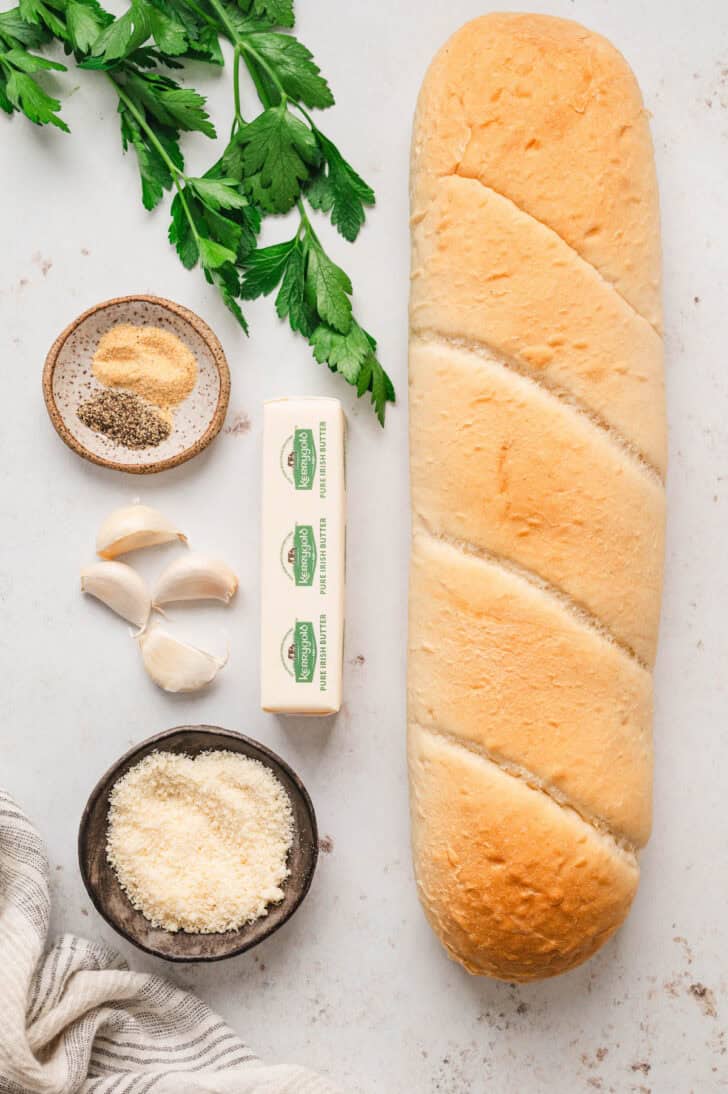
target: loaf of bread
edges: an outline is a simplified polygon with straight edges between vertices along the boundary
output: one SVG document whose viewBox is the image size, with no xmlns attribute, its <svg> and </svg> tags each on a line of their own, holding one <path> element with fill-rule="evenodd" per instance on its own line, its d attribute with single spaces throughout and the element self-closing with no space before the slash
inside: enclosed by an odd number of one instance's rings
<svg viewBox="0 0 728 1094">
<path fill-rule="evenodd" d="M 662 581 L 666 447 L 661 328 L 659 210 L 648 118 L 630 67 L 608 42 L 574 23 L 543 15 L 488 15 L 462 27 L 437 55 L 424 81 L 415 118 L 411 173 L 412 251 L 410 370 L 410 431 L 413 522 L 408 687 L 409 755 L 414 860 L 418 891 L 428 919 L 449 953 L 471 971 L 517 982 L 556 975 L 584 961 L 617 930 L 629 910 L 639 879 L 637 854 L 651 833 L 652 683 Z"/>
</svg>

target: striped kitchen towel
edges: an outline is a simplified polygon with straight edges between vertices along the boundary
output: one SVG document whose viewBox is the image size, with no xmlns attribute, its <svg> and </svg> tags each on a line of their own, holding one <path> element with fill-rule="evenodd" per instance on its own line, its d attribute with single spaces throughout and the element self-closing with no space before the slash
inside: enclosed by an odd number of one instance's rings
<svg viewBox="0 0 728 1094">
<path fill-rule="evenodd" d="M 229 1028 L 198 999 L 157 976 L 129 971 L 124 962 L 106 947 L 66 934 L 46 951 L 50 904 L 48 859 L 42 839 L 12 798 L 0 789 L 0 1094 L 293 1094 L 336 1094 L 327 1080 L 296 1066 L 263 1064 Z"/>
</svg>

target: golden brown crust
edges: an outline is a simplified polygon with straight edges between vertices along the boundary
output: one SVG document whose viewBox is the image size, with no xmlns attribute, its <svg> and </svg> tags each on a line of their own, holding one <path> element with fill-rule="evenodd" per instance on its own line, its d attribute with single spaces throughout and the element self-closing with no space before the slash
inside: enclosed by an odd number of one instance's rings
<svg viewBox="0 0 728 1094">
<path fill-rule="evenodd" d="M 449 178 L 438 181 L 430 204 L 414 225 L 410 319 L 412 329 L 480 342 L 547 385 L 564 389 L 641 453 L 663 475 L 666 457 L 661 339 L 600 278 L 553 233 L 501 197 L 471 180 Z"/>
<path fill-rule="evenodd" d="M 659 481 L 581 414 L 495 361 L 446 345 L 423 343 L 414 339 L 410 354 L 411 481 L 413 510 L 436 534 L 446 534 L 518 563 L 573 598 L 649 665 L 653 662 L 658 631 L 664 525 L 664 491 Z"/>
<path fill-rule="evenodd" d="M 656 646 L 662 575 L 666 446 L 660 317 L 658 209 L 651 141 L 639 91 L 627 64 L 610 44 L 573 23 L 542 16 L 491 15 L 468 24 L 449 41 L 432 64 L 420 95 L 413 139 L 410 444 L 414 536 L 411 573 L 409 681 L 409 757 L 415 874 L 426 915 L 449 953 L 471 971 L 510 980 L 532 980 L 561 973 L 589 957 L 623 923 L 638 884 L 638 866 L 632 850 L 648 839 L 651 813 L 651 675 Z"/>
<path fill-rule="evenodd" d="M 553 229 L 607 280 L 641 316 L 658 328 L 661 323 L 659 209 L 653 153 L 648 118 L 636 80 L 620 53 L 604 38 L 571 21 L 537 15 L 501 13 L 484 16 L 463 26 L 437 55 L 427 75 L 420 97 L 414 135 L 413 208 L 415 215 L 431 201 L 433 182 L 447 173 L 480 180 Z"/>
<path fill-rule="evenodd" d="M 572 812 L 481 758 L 414 725 L 410 726 L 411 804 L 416 877 L 420 897 L 430 922 L 450 953 L 470 971 L 512 981 L 526 981 L 556 975 L 582 963 L 612 935 L 626 916 L 638 885 L 639 871 L 634 857 L 621 851 Z"/>
<path fill-rule="evenodd" d="M 647 671 L 551 595 L 501 566 L 467 554 L 424 533 L 414 533 L 410 588 L 409 715 L 413 722 L 455 735 L 512 766 L 533 773 L 580 810 L 638 847 L 648 841 L 651 823 L 652 719 L 652 678 Z"/>
</svg>

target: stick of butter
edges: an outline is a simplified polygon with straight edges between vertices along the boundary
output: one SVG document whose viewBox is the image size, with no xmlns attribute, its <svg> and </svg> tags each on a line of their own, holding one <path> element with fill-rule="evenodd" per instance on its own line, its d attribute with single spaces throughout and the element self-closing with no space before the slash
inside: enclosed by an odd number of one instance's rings
<svg viewBox="0 0 728 1094">
<path fill-rule="evenodd" d="M 325 715 L 338 712 L 342 699 L 345 569 L 345 485 L 344 452 L 345 418 L 339 400 L 313 397 L 267 401 L 264 406 L 262 536 L 261 650 L 261 705 L 264 710 L 288 714 Z"/>
</svg>

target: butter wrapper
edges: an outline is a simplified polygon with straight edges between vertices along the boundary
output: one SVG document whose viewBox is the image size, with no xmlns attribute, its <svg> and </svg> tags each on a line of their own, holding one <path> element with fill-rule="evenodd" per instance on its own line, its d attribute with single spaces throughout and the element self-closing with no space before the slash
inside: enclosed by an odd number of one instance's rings
<svg viewBox="0 0 728 1094">
<path fill-rule="evenodd" d="M 261 653 L 261 707 L 267 711 L 294 715 L 328 715 L 339 711 L 342 697 L 344 619 L 346 494 L 345 487 L 345 417 L 338 399 L 312 398 L 270 400 L 264 404 L 262 540 Z"/>
</svg>

